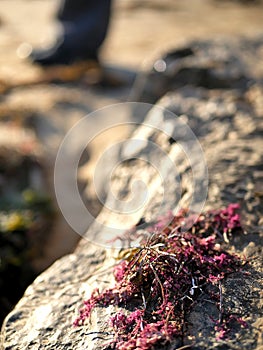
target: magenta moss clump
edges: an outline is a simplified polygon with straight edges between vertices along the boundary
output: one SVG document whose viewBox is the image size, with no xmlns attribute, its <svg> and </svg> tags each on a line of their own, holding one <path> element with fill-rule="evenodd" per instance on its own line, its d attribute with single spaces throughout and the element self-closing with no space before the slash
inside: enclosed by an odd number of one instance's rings
<svg viewBox="0 0 263 350">
<path fill-rule="evenodd" d="M 106 307 L 110 305 L 116 305 L 123 309 L 108 320 L 114 336 L 109 346 L 113 349 L 121 350 L 138 349 L 144 350 L 151 349 L 155 346 L 166 345 L 183 336 L 185 329 L 185 320 L 198 296 L 211 286 L 217 286 L 218 293 L 211 293 L 211 300 L 218 305 L 218 319 L 215 323 L 215 329 L 221 338 L 226 336 L 228 331 L 226 320 L 231 316 L 223 314 L 220 293 L 222 280 L 229 274 L 239 270 L 243 263 L 236 255 L 232 255 L 222 249 L 219 243 L 222 238 L 234 232 L 242 232 L 237 204 L 231 204 L 226 209 L 207 212 L 194 221 L 192 216 L 185 210 L 169 219 L 170 223 L 165 227 L 160 222 L 148 229 L 148 238 L 145 238 L 140 247 L 127 250 L 125 259 L 115 266 L 114 273 L 116 283 L 114 287 L 101 292 L 95 290 L 90 298 L 85 303 L 74 325 L 82 325 L 95 307 Z M 144 232 L 142 237 L 147 237 Z"/>
</svg>

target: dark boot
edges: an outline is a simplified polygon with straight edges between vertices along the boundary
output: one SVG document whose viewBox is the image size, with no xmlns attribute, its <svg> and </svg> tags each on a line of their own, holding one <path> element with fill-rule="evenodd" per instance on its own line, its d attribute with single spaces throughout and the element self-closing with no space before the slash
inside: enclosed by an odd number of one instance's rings
<svg viewBox="0 0 263 350">
<path fill-rule="evenodd" d="M 57 17 L 61 23 L 63 28 L 63 36 L 58 40 L 58 44 L 51 48 L 46 50 L 33 50 L 30 56 L 31 60 L 36 63 L 45 66 L 56 65 L 60 64 L 69 65 L 77 61 L 90 60 L 98 60 L 98 51 L 104 40 L 107 32 L 109 21 L 111 5 L 111 0 L 62 0 L 60 8 Z"/>
<path fill-rule="evenodd" d="M 90 60 L 98 61 L 98 57 L 97 52 L 78 52 L 73 50 L 67 49 L 63 44 L 59 44 L 54 46 L 49 49 L 37 50 L 33 50 L 31 54 L 30 53 L 30 58 L 33 62 L 43 66 L 62 65 L 70 65 L 74 63 L 79 61 Z"/>
</svg>

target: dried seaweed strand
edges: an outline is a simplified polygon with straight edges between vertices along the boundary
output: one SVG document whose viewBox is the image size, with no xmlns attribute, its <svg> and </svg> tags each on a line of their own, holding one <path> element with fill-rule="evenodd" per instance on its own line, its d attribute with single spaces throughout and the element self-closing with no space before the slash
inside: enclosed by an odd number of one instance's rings
<svg viewBox="0 0 263 350">
<path fill-rule="evenodd" d="M 193 220 L 193 216 L 185 210 L 173 217 L 169 214 L 169 225 L 164 217 L 155 225 L 148 228 L 148 238 L 137 248 L 132 248 L 125 253 L 126 258 L 114 267 L 114 274 L 116 282 L 115 286 L 102 292 L 95 290 L 90 299 L 84 302 L 84 307 L 80 310 L 80 314 L 75 322 L 75 326 L 84 324 L 95 307 L 106 307 L 114 304 L 122 309 L 109 319 L 109 324 L 114 334 L 113 340 L 108 344 L 112 349 L 121 350 L 137 349 L 146 350 L 171 343 L 177 339 L 182 339 L 187 325 L 185 321 L 198 297 L 205 291 L 209 294 L 209 286 L 218 286 L 219 294 L 211 293 L 210 297 L 212 302 L 218 305 L 219 318 L 215 323 L 215 329 L 220 339 L 226 337 L 229 324 L 227 319 L 235 319 L 245 326 L 244 321 L 224 313 L 223 306 L 222 280 L 231 273 L 240 270 L 242 263 L 241 259 L 222 250 L 219 242 L 224 236 L 231 237 L 231 233 L 242 232 L 237 204 L 232 204 L 223 210 L 210 211 L 201 215 L 197 220 Z M 192 229 L 185 230 L 185 226 Z"/>
</svg>

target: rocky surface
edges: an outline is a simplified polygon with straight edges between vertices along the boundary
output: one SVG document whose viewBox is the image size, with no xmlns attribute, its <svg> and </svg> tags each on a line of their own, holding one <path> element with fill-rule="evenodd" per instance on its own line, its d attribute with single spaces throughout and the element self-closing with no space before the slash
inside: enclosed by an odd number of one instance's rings
<svg viewBox="0 0 263 350">
<path fill-rule="evenodd" d="M 262 134 L 262 108 L 263 96 L 261 62 L 252 58 L 247 64 L 251 72 L 259 72 L 255 77 L 242 68 L 245 58 L 240 49 L 237 56 L 231 51 L 232 43 L 226 42 L 220 45 L 204 43 L 203 58 L 207 52 L 215 52 L 218 46 L 218 53 L 231 55 L 230 68 L 235 67 L 233 75 L 224 72 L 227 67 L 226 61 L 211 59 L 209 68 L 205 60 L 206 73 L 205 82 L 199 78 L 190 81 L 192 86 L 176 87 L 177 89 L 166 94 L 147 115 L 144 124 L 133 134 L 132 138 L 149 141 L 156 146 L 158 151 L 149 148 L 149 142 L 140 142 L 137 148 L 125 146 L 122 151 L 127 153 L 131 158 L 118 167 L 112 179 L 111 189 L 120 199 L 130 199 L 132 185 L 135 179 L 143 180 L 147 187 L 148 197 L 145 205 L 128 218 L 109 212 L 105 207 L 96 221 L 90 228 L 73 253 L 60 259 L 36 279 L 12 312 L 8 316 L 3 325 L 1 337 L 1 345 L 3 349 L 104 349 L 103 345 L 107 339 L 107 317 L 117 311 L 115 307 L 95 309 L 89 324 L 75 328 L 71 325 L 84 301 L 95 287 L 102 289 L 112 284 L 113 279 L 110 267 L 116 263 L 116 255 L 119 249 L 106 249 L 94 243 L 104 243 L 110 237 L 108 225 L 125 223 L 126 227 L 133 226 L 142 219 L 150 223 L 159 213 L 174 210 L 179 206 L 188 206 L 193 197 L 194 185 L 192 180 L 193 170 L 199 163 L 201 152 L 197 155 L 180 122 L 187 122 L 201 143 L 208 168 L 209 180 L 206 208 L 218 208 L 232 202 L 240 202 L 243 224 L 246 229 L 246 235 L 229 237 L 229 243 L 225 243 L 228 250 L 246 255 L 249 259 L 245 274 L 236 273 L 229 277 L 223 285 L 224 307 L 237 310 L 248 323 L 249 328 L 244 330 L 237 329 L 226 341 L 216 341 L 213 331 L 213 324 L 209 316 L 215 312 L 214 308 L 203 295 L 197 302 L 192 313 L 187 316 L 189 326 L 184 338 L 178 346 L 188 345 L 192 349 L 259 349 L 263 346 L 261 337 L 263 321 L 260 295 L 262 287 L 262 220 L 261 216 L 263 204 L 262 187 L 263 170 L 262 165 L 262 151 L 263 147 Z M 225 86 L 213 85 L 216 71 L 219 75 L 218 62 L 223 69 L 222 75 L 227 81 Z M 159 150 L 174 163 L 176 172 L 171 171 L 166 161 L 161 161 Z M 201 195 L 206 188 L 205 176 L 200 176 L 197 188 Z M 175 190 L 178 183 L 178 173 L 180 177 L 181 194 L 179 201 Z M 164 176 L 160 178 L 152 165 L 158 163 L 158 170 Z M 191 61 L 190 71 L 200 64 Z M 179 116 L 159 109 L 158 106 L 164 107 Z M 258 52 L 262 52 L 262 42 L 258 40 Z M 187 157 L 183 150 L 187 150 L 191 156 Z M 173 76 L 176 85 L 180 79 Z M 138 158 L 148 159 L 147 163 Z M 162 186 L 166 190 L 163 195 Z M 182 79 L 184 85 L 188 82 Z"/>
<path fill-rule="evenodd" d="M 257 37 L 252 39 L 244 38 L 240 39 L 234 38 L 227 40 L 216 38 L 212 41 L 197 41 L 191 42 L 187 45 L 169 52 L 162 57 L 158 58 L 153 64 L 152 69 L 138 77 L 138 88 L 134 92 L 134 96 L 136 100 L 147 101 L 152 102 L 162 96 L 168 91 L 188 85 L 200 86 L 209 89 L 238 89 L 242 91 L 246 90 L 249 84 L 262 79 L 263 68 L 259 62 L 263 60 L 262 45 L 262 34 Z"/>
</svg>

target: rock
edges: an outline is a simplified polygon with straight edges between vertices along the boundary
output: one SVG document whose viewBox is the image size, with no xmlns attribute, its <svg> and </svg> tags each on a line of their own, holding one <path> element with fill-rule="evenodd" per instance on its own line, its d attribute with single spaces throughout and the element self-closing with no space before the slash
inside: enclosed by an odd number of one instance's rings
<svg viewBox="0 0 263 350">
<path fill-rule="evenodd" d="M 260 349 L 262 343 L 260 339 L 260 329 L 254 325 L 262 325 L 262 316 L 260 312 L 259 294 L 262 287 L 262 272 L 259 258 L 262 254 L 262 223 L 260 219 L 263 203 L 259 186 L 262 182 L 262 151 L 263 147 L 262 134 L 262 111 L 260 102 L 263 97 L 263 90 L 261 85 L 255 81 L 252 86 L 243 85 L 233 88 L 231 77 L 230 89 L 208 89 L 204 87 L 184 87 L 167 94 L 149 112 L 143 124 L 134 133 L 121 151 L 131 158 L 122 163 L 113 175 L 111 190 L 117 197 L 109 196 L 107 203 L 118 209 L 123 208 L 118 199 L 126 200 L 131 199 L 133 180 L 143 180 L 148 190 L 145 204 L 138 209 L 131 215 L 123 215 L 109 210 L 105 207 L 73 253 L 60 259 L 36 279 L 12 312 L 6 318 L 2 328 L 1 339 L 1 349 L 43 349 L 50 350 L 75 349 L 104 349 L 107 338 L 104 332 L 108 330 L 107 317 L 117 312 L 117 307 L 95 308 L 89 323 L 79 327 L 72 326 L 84 299 L 88 298 L 92 290 L 97 287 L 101 290 L 114 284 L 111 267 L 117 262 L 114 257 L 120 248 L 104 248 L 114 232 L 109 229 L 115 224 L 121 229 L 133 226 L 140 222 L 152 222 L 161 213 L 191 205 L 202 210 L 203 200 L 207 188 L 206 169 L 202 161 L 206 160 L 209 177 L 208 195 L 204 208 L 212 208 L 224 206 L 232 202 L 240 202 L 242 210 L 242 217 L 247 230 L 247 235 L 229 237 L 228 249 L 236 253 L 249 252 L 250 260 L 245 274 L 235 273 L 224 282 L 224 306 L 233 308 L 246 317 L 250 330 L 237 329 L 235 336 L 225 341 L 217 341 L 213 335 L 210 316 L 215 310 L 203 295 L 198 299 L 192 313 L 187 316 L 188 327 L 184 340 L 185 344 L 192 344 L 191 349 Z M 143 191 L 139 181 L 134 192 L 138 203 L 143 197 Z M 194 139 L 195 133 L 203 148 L 198 148 L 198 144 Z M 133 140 L 137 140 L 137 149 L 132 146 Z M 250 76 L 245 76 L 245 81 L 252 81 Z M 194 133 L 189 132 L 186 121 Z M 153 165 L 157 165 L 160 176 Z M 216 50 L 216 46 L 212 46 L 211 51 Z M 197 185 L 192 181 L 193 174 Z M 231 49 L 229 43 L 226 52 Z M 220 45 L 218 51 L 222 53 Z"/>
<path fill-rule="evenodd" d="M 262 59 L 262 51 L 263 39 L 261 34 L 257 38 L 251 39 L 247 38 L 239 39 L 216 39 L 212 41 L 195 41 L 184 47 L 167 53 L 162 57 L 156 59 L 151 66 L 137 78 L 137 84 L 135 84 L 133 100 L 138 100 L 153 103 L 167 92 L 188 85 L 204 87 L 210 89 L 238 89 L 244 91 L 252 83 L 261 79 L 262 83 L 263 72 L 261 63 Z"/>
</svg>

